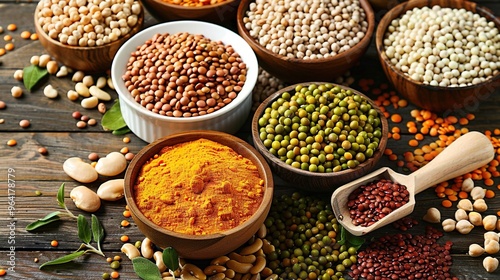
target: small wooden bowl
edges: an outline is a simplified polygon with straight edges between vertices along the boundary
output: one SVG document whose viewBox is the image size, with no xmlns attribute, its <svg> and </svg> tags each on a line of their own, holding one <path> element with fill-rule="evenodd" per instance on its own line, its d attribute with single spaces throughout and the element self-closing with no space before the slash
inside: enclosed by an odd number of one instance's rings
<svg viewBox="0 0 500 280">
<path fill-rule="evenodd" d="M 126 201 L 135 222 L 143 234 L 152 240 L 154 244 L 162 248 L 174 247 L 181 257 L 189 259 L 209 259 L 218 257 L 233 251 L 245 243 L 255 234 L 266 218 L 271 206 L 274 186 L 272 173 L 264 158 L 248 143 L 232 135 L 215 131 L 200 130 L 174 134 L 157 140 L 141 150 L 130 163 L 126 171 L 124 189 Z M 133 187 L 141 168 L 150 158 L 159 153 L 163 147 L 196 140 L 202 138 L 215 141 L 231 148 L 244 157 L 249 159 L 255 164 L 264 183 L 265 188 L 263 200 L 256 213 L 247 221 L 233 229 L 215 234 L 203 235 L 195 235 L 183 234 L 161 228 L 145 217 L 136 205 Z"/>
<path fill-rule="evenodd" d="M 329 58 L 313 59 L 307 60 L 296 58 L 288 58 L 284 56 L 278 55 L 268 50 L 250 35 L 249 31 L 245 28 L 243 20 L 247 11 L 249 6 L 255 0 L 242 0 L 238 8 L 237 15 L 237 28 L 240 36 L 244 38 L 252 48 L 256 54 L 259 60 L 259 65 L 269 73 L 283 81 L 294 83 L 319 80 L 324 81 L 331 81 L 347 72 L 351 67 L 355 66 L 365 53 L 370 45 L 371 38 L 375 28 L 375 18 L 373 10 L 367 0 L 360 0 L 361 6 L 365 11 L 368 24 L 368 28 L 364 37 L 354 47 L 349 50 Z"/>
<path fill-rule="evenodd" d="M 159 21 L 164 22 L 175 20 L 188 20 L 186 19 L 205 21 L 215 23 L 217 24 L 230 23 L 236 19 L 235 14 L 240 0 L 227 0 L 217 4 L 198 7 L 190 7 L 174 4 L 161 0 L 141 0 L 142 3 L 151 15 Z"/>
<path fill-rule="evenodd" d="M 370 172 L 376 165 L 382 156 L 387 144 L 388 134 L 388 123 L 379 107 L 367 96 L 353 89 L 340 85 L 332 84 L 350 90 L 366 99 L 379 114 L 381 119 L 382 133 L 378 148 L 374 152 L 373 156 L 353 169 L 348 169 L 337 172 L 324 173 L 312 172 L 293 167 L 287 164 L 271 153 L 264 145 L 260 137 L 258 121 L 268 107 L 286 91 L 293 92 L 297 84 L 284 88 L 272 94 L 261 103 L 254 114 L 251 125 L 252 138 L 255 147 L 265 158 L 269 164 L 273 173 L 291 184 L 295 187 L 311 192 L 333 192 L 336 188 L 352 181 Z M 324 84 L 324 82 L 300 83 L 306 87 L 311 84 Z"/>
<path fill-rule="evenodd" d="M 476 85 L 463 87 L 443 87 L 427 85 L 413 80 L 402 72 L 395 68 L 385 53 L 383 42 L 386 31 L 392 20 L 399 17 L 407 11 L 416 7 L 420 8 L 426 6 L 430 7 L 437 5 L 442 7 L 461 8 L 480 14 L 489 20 L 495 22 L 497 28 L 500 28 L 500 18 L 496 17 L 489 9 L 478 6 L 473 2 L 458 0 L 412 0 L 414 1 L 404 2 L 396 6 L 386 13 L 379 23 L 376 33 L 376 47 L 381 64 L 385 73 L 389 80 L 401 95 L 417 106 L 429 110 L 437 112 L 449 112 L 463 108 L 477 108 L 479 102 L 486 99 L 500 87 L 500 73 L 498 73 L 484 82 Z"/>
<path fill-rule="evenodd" d="M 62 43 L 49 37 L 38 23 L 38 17 L 39 7 L 37 7 L 34 16 L 34 23 L 36 32 L 42 45 L 50 56 L 51 56 L 64 65 L 74 70 L 80 70 L 88 74 L 97 73 L 103 73 L 110 70 L 113 59 L 121 45 L 141 29 L 144 21 L 144 10 L 142 9 L 141 13 L 138 17 L 138 23 L 131 29 L 129 33 L 115 41 L 101 46 L 89 47 L 72 46 L 67 44 Z"/>
</svg>

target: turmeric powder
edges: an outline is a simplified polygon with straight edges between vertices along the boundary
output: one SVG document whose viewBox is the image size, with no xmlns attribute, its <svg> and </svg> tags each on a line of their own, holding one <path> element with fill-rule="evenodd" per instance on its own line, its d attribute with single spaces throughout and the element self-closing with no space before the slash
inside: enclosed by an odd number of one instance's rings
<svg viewBox="0 0 500 280">
<path fill-rule="evenodd" d="M 207 139 L 196 140 L 165 147 L 156 155 L 143 165 L 135 184 L 134 189 L 135 201 L 140 211 L 151 221 L 161 227 L 180 233 L 199 235 L 218 233 L 235 227 L 247 221 L 257 210 L 262 202 L 264 190 L 264 183 L 259 174 L 257 167 L 248 159 L 239 154 L 229 147 Z"/>
</svg>

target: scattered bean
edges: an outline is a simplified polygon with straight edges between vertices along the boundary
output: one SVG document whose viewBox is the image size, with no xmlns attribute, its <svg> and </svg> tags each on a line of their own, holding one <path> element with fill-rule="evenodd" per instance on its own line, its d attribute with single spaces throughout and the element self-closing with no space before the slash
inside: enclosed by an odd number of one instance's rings
<svg viewBox="0 0 500 280">
<path fill-rule="evenodd" d="M 478 244 L 471 244 L 470 246 L 469 244 L 469 249 L 468 254 L 473 257 L 477 257 L 482 255 L 485 251 L 483 247 L 482 247 Z"/>
<path fill-rule="evenodd" d="M 92 96 L 82 99 L 81 104 L 82 107 L 86 109 L 90 109 L 94 108 L 98 105 L 99 101 L 99 99 L 98 98 L 94 96 Z"/>
<path fill-rule="evenodd" d="M 149 259 L 152 258 L 154 253 L 153 249 L 153 245 L 150 239 L 146 237 L 143 240 L 140 247 L 142 256 L 145 258 Z"/>
<path fill-rule="evenodd" d="M 483 199 L 485 197 L 486 189 L 483 188 L 479 186 L 477 186 L 473 188 L 470 193 L 472 199 L 474 200 Z"/>
<path fill-rule="evenodd" d="M 39 57 L 39 59 L 38 66 L 44 68 L 45 68 L 51 59 L 50 55 L 46 54 L 44 54 Z"/>
<path fill-rule="evenodd" d="M 23 95 L 23 91 L 21 87 L 17 86 L 13 86 L 11 89 L 11 95 L 15 98 L 19 98 Z"/>
<path fill-rule="evenodd" d="M 162 251 L 157 251 L 153 254 L 153 258 L 155 261 L 157 266 L 161 273 L 167 270 L 167 268 L 163 261 L 163 255 Z"/>
<path fill-rule="evenodd" d="M 47 148 L 43 147 L 39 147 L 37 151 L 42 155 L 47 155 L 48 153 L 48 152 Z"/>
<path fill-rule="evenodd" d="M 72 101 L 74 101 L 78 100 L 79 96 L 80 96 L 76 91 L 72 90 L 68 90 L 67 94 L 67 98 Z"/>
<path fill-rule="evenodd" d="M 23 70 L 21 69 L 19 69 L 15 71 L 13 75 L 13 76 L 16 80 L 21 81 L 23 80 Z"/>
<path fill-rule="evenodd" d="M 98 173 L 90 164 L 86 163 L 81 159 L 77 157 L 71 157 L 66 160 L 63 164 L 63 169 L 67 175 L 79 182 L 84 183 L 90 183 L 95 181 L 98 177 Z"/>
<path fill-rule="evenodd" d="M 89 212 L 96 212 L 100 208 L 101 204 L 101 200 L 95 192 L 88 188 L 84 186 L 79 186 L 72 189 L 70 193 L 70 197 L 74 202 L 76 207 L 84 211 Z"/>
<path fill-rule="evenodd" d="M 140 256 L 140 253 L 137 247 L 130 243 L 124 243 L 121 248 L 121 252 L 125 253 L 126 256 L 131 260 L 135 258 Z"/>
<path fill-rule="evenodd" d="M 125 154 L 125 158 L 127 161 L 131 161 L 135 156 L 135 154 L 130 152 Z"/>
<path fill-rule="evenodd" d="M 111 77 L 108 77 L 107 79 L 107 83 L 108 87 L 114 90 L 115 90 L 115 86 L 114 85 Z"/>
<path fill-rule="evenodd" d="M 50 84 L 49 84 L 44 88 L 43 92 L 45 96 L 51 99 L 57 98 L 58 96 L 58 91 Z"/>
<path fill-rule="evenodd" d="M 89 88 L 94 85 L 94 80 L 92 76 L 88 75 L 87 75 L 83 77 L 82 82 L 85 86 Z"/>
<path fill-rule="evenodd" d="M 99 87 L 92 85 L 89 89 L 89 93 L 93 96 L 97 97 L 98 99 L 103 101 L 107 101 L 111 100 L 111 95 L 108 93 L 99 88 Z"/>
<path fill-rule="evenodd" d="M 474 201 L 473 206 L 474 211 L 481 212 L 479 213 L 485 212 L 488 208 L 486 203 L 484 199 L 478 199 Z"/>
<path fill-rule="evenodd" d="M 27 31 L 22 31 L 20 35 L 22 39 L 29 39 L 31 35 L 31 32 Z"/>
<path fill-rule="evenodd" d="M 472 179 L 470 178 L 466 178 L 462 183 L 461 190 L 466 192 L 469 193 L 471 192 L 474 187 L 474 183 Z"/>
<path fill-rule="evenodd" d="M 73 118 L 78 120 L 79 119 L 83 116 L 82 115 L 79 111 L 76 111 L 72 113 L 72 116 Z"/>
<path fill-rule="evenodd" d="M 89 126 L 95 126 L 97 124 L 97 120 L 92 118 L 88 120 L 87 123 Z"/>
<path fill-rule="evenodd" d="M 0 110 L 5 109 L 7 106 L 5 102 L 0 100 Z"/>
<path fill-rule="evenodd" d="M 57 73 L 59 69 L 59 66 L 57 62 L 55 61 L 49 61 L 46 66 L 46 68 L 48 73 L 53 75 Z"/>
<path fill-rule="evenodd" d="M 497 221 L 498 219 L 496 215 L 486 215 L 482 220 L 484 229 L 488 231 L 494 230 L 496 229 Z"/>
<path fill-rule="evenodd" d="M 81 82 L 77 82 L 75 85 L 75 90 L 80 96 L 84 97 L 88 97 L 90 96 L 90 92 L 88 87 L 84 84 Z"/>
<path fill-rule="evenodd" d="M 469 212 L 468 216 L 468 220 L 475 226 L 483 226 L 483 219 L 481 214 L 477 212 L 471 211 L 473 212 Z"/>
<path fill-rule="evenodd" d="M 85 128 L 87 127 L 87 123 L 84 121 L 78 121 L 76 124 L 77 127 L 81 129 Z"/>
<path fill-rule="evenodd" d="M 128 137 L 124 137 L 122 140 L 123 143 L 130 143 L 130 138 Z"/>
<path fill-rule="evenodd" d="M 85 75 L 83 71 L 76 71 L 73 75 L 72 77 L 72 81 L 77 83 L 82 82 L 83 79 Z"/>
<path fill-rule="evenodd" d="M 471 201 L 468 199 L 462 199 L 458 202 L 457 207 L 460 209 L 462 209 L 466 211 L 471 211 L 473 210 L 473 206 Z"/>
<path fill-rule="evenodd" d="M 491 273 L 497 270 L 499 264 L 499 260 L 496 258 L 489 256 L 487 256 L 483 261 L 483 266 L 487 272 Z"/>
<path fill-rule="evenodd" d="M 462 234 L 467 234 L 475 227 L 467 220 L 459 220 L 456 225 L 456 230 Z"/>
<path fill-rule="evenodd" d="M 112 179 L 114 180 L 109 180 L 101 184 L 97 191 L 97 195 L 103 200 L 110 201 L 116 201 L 124 197 L 124 179 Z"/>
<path fill-rule="evenodd" d="M 117 175 L 121 173 L 125 170 L 127 165 L 127 161 L 124 156 L 124 155 L 118 152 L 111 152 L 103 158 L 100 158 L 95 167 L 95 170 L 100 174 L 106 176 L 113 176 Z"/>
<path fill-rule="evenodd" d="M 101 89 L 105 87 L 107 84 L 107 78 L 103 76 L 99 76 L 101 77 L 98 77 L 97 82 L 96 80 L 95 86 Z"/>
<path fill-rule="evenodd" d="M 7 30 L 10 31 L 16 31 L 17 29 L 17 25 L 12 23 L 7 25 Z"/>
<path fill-rule="evenodd" d="M 7 43 L 4 48 L 5 48 L 6 51 L 10 51 L 14 50 L 15 46 L 13 43 Z"/>
<path fill-rule="evenodd" d="M 441 215 L 440 211 L 436 208 L 432 207 L 433 208 L 429 208 L 423 218 L 423 220 L 428 222 L 431 223 L 440 223 L 441 221 Z"/>
<path fill-rule="evenodd" d="M 197 280 L 206 279 L 206 275 L 204 273 L 200 268 L 195 265 L 187 263 L 182 267 L 181 276 L 182 279 L 191 280 Z"/>
<path fill-rule="evenodd" d="M 468 216 L 467 212 L 463 209 L 457 209 L 455 213 L 455 220 L 457 221 L 464 220 L 468 220 Z"/>
<path fill-rule="evenodd" d="M 484 249 L 486 253 L 491 255 L 494 254 L 498 253 L 500 250 L 500 245 L 498 241 L 496 240 L 490 239 L 486 239 L 484 243 L 485 244 Z"/>
<path fill-rule="evenodd" d="M 19 122 L 19 126 L 23 128 L 28 128 L 30 125 L 30 121 L 25 119 L 24 119 Z"/>
<path fill-rule="evenodd" d="M 452 219 L 448 218 L 449 219 L 445 219 L 442 223 L 443 231 L 447 232 L 451 232 L 455 230 L 456 225 L 456 221 Z"/>
<path fill-rule="evenodd" d="M 14 139 L 10 139 L 7 141 L 7 145 L 13 147 L 11 146 L 15 146 L 17 145 L 17 141 Z"/>
<path fill-rule="evenodd" d="M 67 76 L 69 72 L 68 73 L 68 68 L 64 65 L 60 67 L 56 74 L 56 77 L 63 77 Z"/>
<path fill-rule="evenodd" d="M 39 65 L 40 60 L 40 56 L 35 55 L 31 57 L 30 60 L 30 64 L 35 65 Z"/>
<path fill-rule="evenodd" d="M 102 114 L 104 114 L 107 110 L 106 105 L 103 103 L 99 103 L 97 107 L 98 111 Z"/>
<path fill-rule="evenodd" d="M 116 269 L 120 268 L 121 265 L 119 261 L 112 261 L 110 264 L 110 266 L 112 269 Z"/>
<path fill-rule="evenodd" d="M 484 236 L 484 240 L 493 240 L 500 241 L 499 234 L 493 231 L 488 231 L 486 232 L 485 232 L 483 236 Z"/>
</svg>

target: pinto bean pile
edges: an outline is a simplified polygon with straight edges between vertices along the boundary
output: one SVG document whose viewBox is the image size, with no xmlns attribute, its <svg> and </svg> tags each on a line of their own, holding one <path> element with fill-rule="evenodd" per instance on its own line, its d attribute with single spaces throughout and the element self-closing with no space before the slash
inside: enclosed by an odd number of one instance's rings
<svg viewBox="0 0 500 280">
<path fill-rule="evenodd" d="M 175 34 L 157 34 L 140 46 L 132 53 L 127 66 L 127 71 L 122 77 L 129 91 L 137 102 L 152 112 L 167 116 L 180 117 L 188 117 L 204 115 L 220 109 L 234 100 L 242 89 L 246 79 L 247 67 L 239 55 L 230 45 L 226 45 L 219 41 L 212 41 L 202 35 L 195 35 L 184 32 Z"/>
<path fill-rule="evenodd" d="M 394 210 L 409 202 L 409 193 L 406 187 L 390 180 L 382 179 L 361 186 L 355 190 L 349 195 L 348 202 L 348 206 L 353 225 L 367 227 L 386 216 Z"/>
<path fill-rule="evenodd" d="M 451 275 L 450 270 L 452 263 L 452 259 L 450 252 L 452 245 L 451 241 L 446 242 L 443 246 L 436 242 L 443 234 L 437 230 L 429 226 L 424 235 L 400 234 L 390 235 L 382 237 L 371 243 L 365 250 L 358 253 L 357 263 L 351 266 L 351 270 L 348 274 L 355 280 L 362 278 L 367 280 L 376 279 L 433 279 L 454 280 L 459 279 Z"/>
</svg>

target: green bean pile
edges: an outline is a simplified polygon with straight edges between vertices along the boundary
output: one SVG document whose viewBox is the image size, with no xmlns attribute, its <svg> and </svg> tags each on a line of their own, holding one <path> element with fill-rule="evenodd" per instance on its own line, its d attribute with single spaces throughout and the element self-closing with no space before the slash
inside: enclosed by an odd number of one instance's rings
<svg viewBox="0 0 500 280">
<path fill-rule="evenodd" d="M 343 279 L 343 272 L 357 261 L 356 250 L 353 246 L 349 248 L 344 245 L 337 244 L 337 240 L 340 236 L 339 226 L 328 201 L 302 195 L 298 193 L 290 195 L 284 195 L 278 198 L 274 198 L 270 212 L 265 222 L 267 233 L 266 239 L 275 247 L 275 251 L 266 255 L 268 266 L 281 279 L 305 279 L 336 280 Z"/>
<path fill-rule="evenodd" d="M 307 86 L 299 85 L 295 87 L 294 92 L 285 92 L 266 109 L 258 121 L 260 137 L 264 146 L 274 155 L 293 167 L 314 172 L 335 172 L 355 167 L 372 157 L 377 148 L 382 136 L 382 125 L 378 111 L 362 96 L 350 90 L 331 84 L 312 84 Z"/>
</svg>

